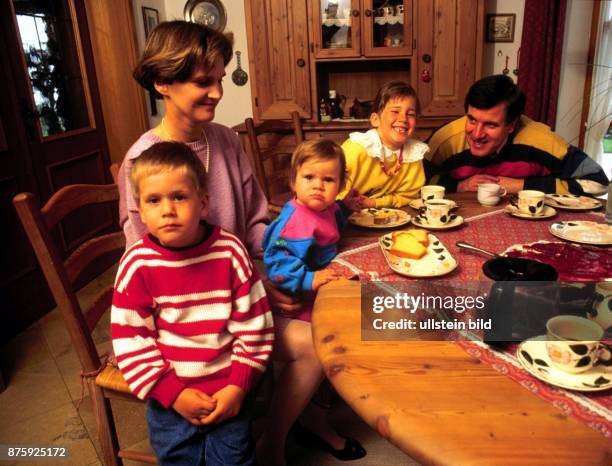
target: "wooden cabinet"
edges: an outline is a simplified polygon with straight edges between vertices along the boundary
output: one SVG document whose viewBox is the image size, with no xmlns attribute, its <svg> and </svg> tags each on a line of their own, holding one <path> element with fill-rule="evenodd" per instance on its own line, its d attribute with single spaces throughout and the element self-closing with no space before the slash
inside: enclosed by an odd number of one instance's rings
<svg viewBox="0 0 612 466">
<path fill-rule="evenodd" d="M 393 2 L 385 0 L 312 0 L 311 7 L 313 46 L 313 54 L 316 59 L 364 57 L 398 57 L 411 55 L 413 47 L 412 20 L 413 15 L 412 0 L 397 0 Z"/>
<path fill-rule="evenodd" d="M 464 98 L 470 86 L 481 74 L 484 3 L 482 0 L 416 0 L 416 34 L 417 52 L 414 63 L 415 76 L 413 82 L 420 100 L 422 116 L 448 116 L 464 114 Z"/>
<path fill-rule="evenodd" d="M 390 80 L 400 79 L 409 82 L 416 90 L 422 106 L 421 118 L 457 116 L 463 114 L 463 99 L 470 85 L 480 77 L 483 45 L 484 0 L 245 0 L 250 59 L 251 83 L 255 120 L 289 119 L 291 111 L 298 110 L 304 119 L 318 123 L 318 102 L 332 89 L 346 98 L 345 112 L 354 100 L 372 100 L 381 85 Z"/>
<path fill-rule="evenodd" d="M 308 119 L 312 118 L 311 103 L 310 62 L 307 23 L 307 9 L 306 0 L 245 0 L 245 6 L 249 53 L 249 61 L 254 117 L 256 121 L 275 119 L 290 119 L 291 112 L 298 111 L 302 117 Z"/>
</svg>

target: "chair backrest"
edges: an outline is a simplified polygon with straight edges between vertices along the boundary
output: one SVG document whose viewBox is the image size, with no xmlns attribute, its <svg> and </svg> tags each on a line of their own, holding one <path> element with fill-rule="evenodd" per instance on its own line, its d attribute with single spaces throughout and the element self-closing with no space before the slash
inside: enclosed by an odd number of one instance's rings
<svg viewBox="0 0 612 466">
<path fill-rule="evenodd" d="M 119 174 L 120 164 L 118 163 L 114 163 L 109 166 L 112 179 L 115 184 L 117 184 Z"/>
<path fill-rule="evenodd" d="M 304 140 L 304 133 L 298 111 L 291 113 L 292 122 L 277 120 L 267 120 L 256 126 L 251 117 L 245 120 L 248 141 L 247 148 L 248 155 L 253 162 L 256 176 L 269 202 L 277 194 L 289 192 L 289 172 L 291 155 L 296 146 Z"/>
<path fill-rule="evenodd" d="M 113 290 L 111 286 L 101 292 L 93 304 L 86 309 L 82 309 L 77 298 L 74 286 L 79 277 L 96 258 L 113 253 L 120 255 L 125 247 L 125 239 L 122 231 L 101 235 L 90 239 L 79 245 L 65 261 L 61 257 L 60 250 L 53 239 L 52 230 L 65 216 L 79 208 L 87 205 L 114 202 L 118 202 L 119 196 L 117 185 L 69 185 L 56 192 L 41 209 L 32 193 L 22 193 L 15 196 L 13 202 L 53 296 L 60 311 L 84 372 L 91 372 L 99 369 L 100 361 L 91 333 L 102 316 L 110 307 Z"/>
</svg>

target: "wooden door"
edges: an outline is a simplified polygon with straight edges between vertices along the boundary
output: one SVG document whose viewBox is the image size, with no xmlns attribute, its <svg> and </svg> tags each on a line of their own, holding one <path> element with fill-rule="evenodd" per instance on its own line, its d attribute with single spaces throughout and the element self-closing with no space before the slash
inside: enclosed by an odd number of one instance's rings
<svg viewBox="0 0 612 466">
<path fill-rule="evenodd" d="M 314 49 L 314 57 L 318 59 L 333 58 L 355 58 L 361 56 L 361 28 L 363 13 L 361 6 L 361 0 L 339 0 L 335 2 L 328 2 L 328 0 L 312 0 L 310 10 L 312 21 L 312 33 Z"/>
<path fill-rule="evenodd" d="M 245 4 L 247 32 L 249 45 L 249 62 L 251 77 L 251 87 L 253 98 L 254 117 L 257 121 L 273 119 L 289 119 L 291 112 L 298 111 L 303 118 L 311 119 L 310 86 L 310 75 L 306 0 L 247 0 Z"/>
<path fill-rule="evenodd" d="M 417 52 L 414 79 L 416 83 L 423 116 L 452 116 L 464 114 L 463 102 L 468 89 L 481 74 L 483 42 L 484 0 L 416 0 Z"/>
<path fill-rule="evenodd" d="M 12 0 L 0 0 L 0 85 L 6 94 L 0 101 L 0 125 L 3 135 L 0 139 L 0 188 L 2 192 L 0 214 L 4 221 L 2 230 L 2 270 L 0 274 L 0 301 L 6 300 L 5 317 L 0 335 L 1 342 L 36 320 L 52 307 L 52 301 L 10 200 L 20 191 L 33 191 L 43 203 L 57 190 L 66 184 L 81 183 L 103 184 L 110 181 L 108 153 L 83 5 L 83 0 L 53 0 L 46 2 L 23 2 Z M 96 207 L 66 219 L 56 231 L 65 254 L 72 249 L 76 240 L 117 225 L 113 214 L 107 207 Z"/>
<path fill-rule="evenodd" d="M 392 6 L 385 0 L 363 0 L 363 18 L 362 22 L 363 52 L 364 57 L 405 57 L 413 54 L 413 13 L 412 0 L 404 0 Z"/>
</svg>

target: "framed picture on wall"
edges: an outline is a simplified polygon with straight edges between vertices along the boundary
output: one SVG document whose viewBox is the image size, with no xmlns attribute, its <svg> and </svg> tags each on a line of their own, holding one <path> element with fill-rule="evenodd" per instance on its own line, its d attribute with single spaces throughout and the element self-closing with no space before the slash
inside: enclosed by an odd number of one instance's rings
<svg viewBox="0 0 612 466">
<path fill-rule="evenodd" d="M 155 9 L 143 6 L 142 9 L 144 28 L 145 34 L 145 38 L 148 38 L 149 34 L 153 29 L 159 22 L 159 12 Z"/>
<path fill-rule="evenodd" d="M 145 34 L 145 38 L 148 38 L 151 32 L 159 22 L 159 14 L 158 10 L 151 8 L 142 6 L 143 21 Z M 149 99 L 151 111 L 151 116 L 156 116 L 158 113 L 156 101 L 155 97 L 149 92 Z"/>
<path fill-rule="evenodd" d="M 514 38 L 516 18 L 516 14 L 487 14 L 486 25 L 486 42 L 514 42 Z"/>
</svg>

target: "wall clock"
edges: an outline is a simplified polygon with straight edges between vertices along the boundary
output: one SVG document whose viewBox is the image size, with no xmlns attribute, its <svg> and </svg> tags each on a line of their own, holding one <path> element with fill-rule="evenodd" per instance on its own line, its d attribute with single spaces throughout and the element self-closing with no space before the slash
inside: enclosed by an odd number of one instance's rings
<svg viewBox="0 0 612 466">
<path fill-rule="evenodd" d="M 223 3 L 219 0 L 190 0 L 185 4 L 184 11 L 184 20 L 198 23 L 220 32 L 224 30 L 227 18 L 225 9 Z"/>
</svg>

